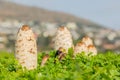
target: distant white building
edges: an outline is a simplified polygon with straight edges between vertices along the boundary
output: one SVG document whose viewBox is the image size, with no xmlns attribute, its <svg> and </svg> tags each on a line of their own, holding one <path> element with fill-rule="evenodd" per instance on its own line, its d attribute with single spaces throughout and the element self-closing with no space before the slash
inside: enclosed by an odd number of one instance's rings
<svg viewBox="0 0 120 80">
<path fill-rule="evenodd" d="M 70 22 L 66 24 L 66 27 L 70 28 L 68 29 L 76 30 L 77 28 L 77 24 L 74 22 Z"/>
<path fill-rule="evenodd" d="M 43 36 L 45 37 L 52 36 L 55 34 L 57 25 L 56 23 L 41 23 L 41 24 L 44 28 Z"/>
</svg>

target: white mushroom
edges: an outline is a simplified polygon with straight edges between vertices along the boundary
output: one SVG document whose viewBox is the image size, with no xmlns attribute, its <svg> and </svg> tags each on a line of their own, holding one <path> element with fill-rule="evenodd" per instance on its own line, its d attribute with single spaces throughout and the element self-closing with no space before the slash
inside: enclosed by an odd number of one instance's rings
<svg viewBox="0 0 120 80">
<path fill-rule="evenodd" d="M 70 32 L 67 28 L 62 26 L 63 27 L 59 27 L 57 30 L 56 34 L 54 38 L 54 49 L 57 50 L 61 47 L 65 49 L 67 53 L 68 51 L 68 49 L 73 47 L 73 42 L 72 37 Z"/>
<path fill-rule="evenodd" d="M 29 26 L 25 25 L 23 25 L 19 30 L 18 32 L 15 47 L 16 45 L 15 49 L 16 47 L 15 52 L 16 59 L 18 60 L 18 61 L 22 66 L 23 67 L 24 67 L 29 70 L 34 69 L 37 67 L 37 49 L 36 40 L 34 34 Z"/>
</svg>

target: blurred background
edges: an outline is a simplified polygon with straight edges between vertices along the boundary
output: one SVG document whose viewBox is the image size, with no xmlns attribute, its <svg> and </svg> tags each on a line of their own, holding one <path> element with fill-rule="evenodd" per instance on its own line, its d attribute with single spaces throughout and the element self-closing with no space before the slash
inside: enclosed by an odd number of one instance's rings
<svg viewBox="0 0 120 80">
<path fill-rule="evenodd" d="M 120 0 L 71 0 L 0 0 L 0 50 L 4 50 L 6 51 L 13 52 L 14 50 L 16 35 L 19 28 L 24 24 L 31 26 L 36 36 L 38 46 L 38 50 L 41 51 L 46 50 L 44 51 L 51 50 L 53 45 L 52 46 L 51 40 L 55 33 L 57 27 L 63 25 L 69 28 L 73 36 L 74 43 L 78 42 L 82 37 L 87 35 L 93 39 L 96 46 L 99 52 L 110 51 L 120 52 L 120 15 L 119 17 L 120 11 Z"/>
</svg>

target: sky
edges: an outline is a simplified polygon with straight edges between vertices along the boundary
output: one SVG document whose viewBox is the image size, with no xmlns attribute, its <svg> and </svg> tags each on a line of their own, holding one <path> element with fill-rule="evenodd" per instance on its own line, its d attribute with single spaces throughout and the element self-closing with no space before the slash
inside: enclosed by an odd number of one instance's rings
<svg viewBox="0 0 120 80">
<path fill-rule="evenodd" d="M 75 15 L 75 16 L 86 19 L 90 20 L 104 26 L 114 29 L 120 29 L 120 21 L 119 23 L 120 19 L 120 0 L 12 0 L 10 1 L 16 2 L 22 4 L 43 8 L 54 11 L 59 11 L 60 13 L 60 11 Z"/>
</svg>

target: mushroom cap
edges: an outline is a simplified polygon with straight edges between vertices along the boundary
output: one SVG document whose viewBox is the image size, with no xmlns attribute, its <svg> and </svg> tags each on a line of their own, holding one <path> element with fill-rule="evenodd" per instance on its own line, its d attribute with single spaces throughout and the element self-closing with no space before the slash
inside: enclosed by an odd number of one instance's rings
<svg viewBox="0 0 120 80">
<path fill-rule="evenodd" d="M 54 49 L 57 50 L 61 47 L 65 49 L 67 53 L 68 51 L 68 49 L 72 47 L 73 47 L 73 42 L 72 37 L 70 32 L 67 28 L 62 26 L 63 27 L 59 27 L 57 30 L 56 34 L 54 38 Z"/>
<path fill-rule="evenodd" d="M 87 45 L 85 46 L 92 45 L 93 45 L 93 42 L 91 38 L 87 36 L 86 36 L 82 38 L 82 42 L 83 42 Z"/>
<path fill-rule="evenodd" d="M 16 58 L 18 61 L 22 66 L 22 67 L 26 67 L 28 70 L 33 69 L 37 67 L 37 49 L 36 40 L 34 36 L 34 33 L 33 33 L 31 28 L 27 25 L 23 25 L 19 30 L 17 34 L 17 37 L 15 46 L 16 50 L 15 48 L 15 54 Z"/>
</svg>

